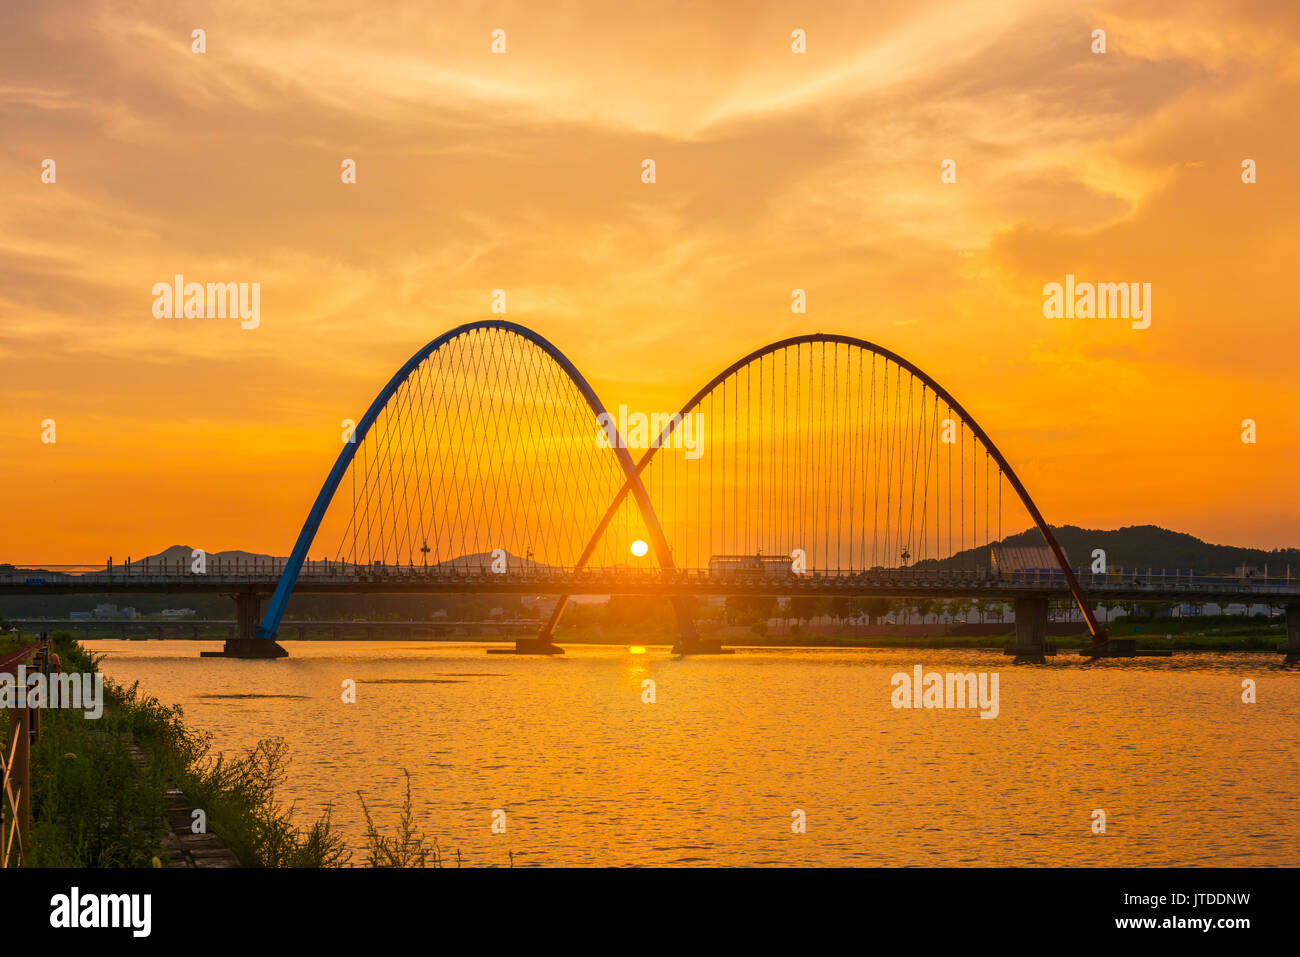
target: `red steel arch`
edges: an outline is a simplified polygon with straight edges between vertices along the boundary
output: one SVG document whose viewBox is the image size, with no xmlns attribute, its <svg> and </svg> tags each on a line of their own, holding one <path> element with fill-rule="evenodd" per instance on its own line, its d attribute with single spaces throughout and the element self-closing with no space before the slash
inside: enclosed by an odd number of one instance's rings
<svg viewBox="0 0 1300 957">
<path fill-rule="evenodd" d="M 838 334 L 814 333 L 782 339 L 754 351 L 732 363 L 701 388 L 672 419 L 635 465 L 634 472 L 638 483 L 641 474 L 681 421 L 696 408 L 705 397 L 737 371 L 767 355 L 792 346 L 815 343 L 840 344 L 867 351 L 897 365 L 919 379 L 958 416 L 997 464 L 1035 523 L 1063 574 L 1073 597 L 1088 626 L 1094 644 L 1105 642 L 1107 636 L 1095 617 L 1078 581 L 1053 533 L 1012 467 L 993 441 L 958 401 L 934 379 L 910 361 L 890 350 L 860 338 Z M 582 567 L 591 555 L 609 523 L 633 486 L 630 476 L 613 500 L 580 558 L 578 567 Z M 559 601 L 542 635 L 551 635 L 568 596 Z"/>
</svg>

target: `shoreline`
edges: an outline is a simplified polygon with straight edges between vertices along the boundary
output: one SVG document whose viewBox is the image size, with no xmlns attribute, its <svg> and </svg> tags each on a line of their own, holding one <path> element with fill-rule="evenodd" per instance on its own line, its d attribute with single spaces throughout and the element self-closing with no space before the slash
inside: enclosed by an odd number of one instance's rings
<svg viewBox="0 0 1300 957">
<path fill-rule="evenodd" d="M 787 648 L 893 649 L 904 648 L 957 651 L 978 650 L 1001 650 L 1015 638 L 1012 634 L 982 635 L 885 635 L 863 636 L 805 634 L 795 636 L 733 636 L 701 635 L 721 638 L 725 647 L 736 649 Z M 1235 636 L 1204 634 L 1139 634 L 1114 634 L 1113 637 L 1134 637 L 1139 650 L 1167 650 L 1189 652 L 1252 653 L 1276 654 L 1278 645 L 1286 641 L 1285 632 Z M 309 637 L 280 639 L 282 644 L 374 643 L 379 644 L 510 644 L 515 636 L 481 635 L 453 636 L 377 637 Z M 628 635 L 617 639 L 603 635 L 568 635 L 561 633 L 554 638 L 557 645 L 672 647 L 674 637 L 661 635 Z M 81 640 L 132 643 L 191 642 L 214 643 L 224 641 L 223 637 L 168 636 L 163 638 L 127 636 L 103 636 Z M 1069 652 L 1087 647 L 1092 642 L 1086 633 L 1050 637 L 1059 650 Z"/>
</svg>

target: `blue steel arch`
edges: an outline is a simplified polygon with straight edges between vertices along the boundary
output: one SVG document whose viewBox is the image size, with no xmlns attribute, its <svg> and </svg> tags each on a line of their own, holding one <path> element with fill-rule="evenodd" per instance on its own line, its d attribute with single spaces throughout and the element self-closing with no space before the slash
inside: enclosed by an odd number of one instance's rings
<svg viewBox="0 0 1300 957">
<path fill-rule="evenodd" d="M 405 380 L 433 353 L 456 338 L 477 330 L 500 329 L 515 334 L 539 347 L 558 364 L 581 393 L 595 416 L 606 415 L 606 409 L 590 385 L 570 360 L 548 340 L 526 327 L 503 320 L 483 320 L 456 327 L 435 338 L 413 355 L 393 376 L 373 401 L 356 427 L 354 441 L 345 444 L 326 479 L 305 521 L 269 602 L 261 624 L 256 631 L 256 638 L 274 640 L 288 602 L 321 522 L 356 452 L 380 413 Z M 673 557 L 643 484 L 624 442 L 617 442 L 613 450 L 626 478 L 620 500 L 630 491 L 644 520 L 661 568 L 674 569 Z"/>
</svg>

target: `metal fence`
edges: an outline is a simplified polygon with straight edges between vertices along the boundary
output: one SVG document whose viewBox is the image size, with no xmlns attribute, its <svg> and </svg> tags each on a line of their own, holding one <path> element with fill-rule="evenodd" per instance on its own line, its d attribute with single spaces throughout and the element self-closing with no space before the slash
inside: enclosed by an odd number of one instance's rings
<svg viewBox="0 0 1300 957">
<path fill-rule="evenodd" d="M 0 750 L 0 775 L 3 793 L 0 797 L 0 867 L 24 866 L 31 848 L 31 750 L 40 736 L 40 709 L 27 707 L 25 684 L 16 682 L 18 667 L 30 661 L 30 670 L 48 673 L 50 666 L 51 642 L 47 637 L 0 658 L 0 673 L 15 676 L 15 705 L 8 708 L 8 739 Z"/>
</svg>

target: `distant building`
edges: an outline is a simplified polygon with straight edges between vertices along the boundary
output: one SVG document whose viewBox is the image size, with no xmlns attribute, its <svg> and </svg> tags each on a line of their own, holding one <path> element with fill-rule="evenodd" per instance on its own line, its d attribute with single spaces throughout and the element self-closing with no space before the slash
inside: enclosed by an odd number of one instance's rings
<svg viewBox="0 0 1300 957">
<path fill-rule="evenodd" d="M 995 545 L 990 548 L 991 567 L 996 572 L 1051 571 L 1060 569 L 1052 550 L 1045 545 L 1033 546 L 1015 546 Z"/>
<path fill-rule="evenodd" d="M 78 612 L 74 611 L 69 613 L 69 619 L 76 621 L 85 621 L 90 620 L 94 617 L 92 612 Z"/>
<path fill-rule="evenodd" d="M 95 606 L 93 613 L 93 617 L 97 619 L 110 619 L 118 617 L 119 612 L 118 605 L 107 603 L 102 603 Z"/>
<path fill-rule="evenodd" d="M 161 616 L 168 619 L 172 619 L 188 617 L 194 617 L 196 613 L 194 609 L 187 608 L 183 609 L 165 609 L 160 612 Z"/>
</svg>

